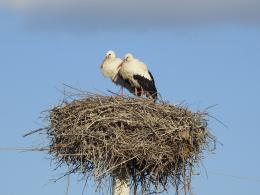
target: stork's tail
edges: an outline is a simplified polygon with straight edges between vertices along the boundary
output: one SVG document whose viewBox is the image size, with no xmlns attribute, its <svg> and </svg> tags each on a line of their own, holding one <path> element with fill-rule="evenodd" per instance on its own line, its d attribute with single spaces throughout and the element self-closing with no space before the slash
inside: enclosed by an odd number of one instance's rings
<svg viewBox="0 0 260 195">
<path fill-rule="evenodd" d="M 148 98 L 152 98 L 154 101 L 155 103 L 158 98 L 157 88 L 156 90 L 155 85 L 153 89 L 154 90 L 148 90 L 150 91 L 146 90 L 146 95 Z"/>
<path fill-rule="evenodd" d="M 150 98 L 151 96 L 155 103 L 158 98 L 158 94 L 156 88 L 155 91 L 151 92 L 149 92 Z"/>
</svg>

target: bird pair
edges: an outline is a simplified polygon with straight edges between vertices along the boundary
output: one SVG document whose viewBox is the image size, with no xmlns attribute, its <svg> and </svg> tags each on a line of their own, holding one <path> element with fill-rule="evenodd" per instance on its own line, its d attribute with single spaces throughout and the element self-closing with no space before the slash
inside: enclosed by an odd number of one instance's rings
<svg viewBox="0 0 260 195">
<path fill-rule="evenodd" d="M 111 78 L 112 82 L 116 84 L 121 86 L 121 95 L 123 95 L 123 88 L 125 88 L 131 93 L 137 96 L 147 95 L 146 97 L 152 98 L 155 102 L 157 98 L 157 91 L 154 79 L 147 67 L 143 62 L 139 60 L 134 58 L 132 54 L 129 53 L 125 55 L 124 59 L 117 58 L 114 51 L 110 50 L 106 54 L 105 58 L 102 63 L 101 67 L 101 71 L 105 77 Z"/>
</svg>

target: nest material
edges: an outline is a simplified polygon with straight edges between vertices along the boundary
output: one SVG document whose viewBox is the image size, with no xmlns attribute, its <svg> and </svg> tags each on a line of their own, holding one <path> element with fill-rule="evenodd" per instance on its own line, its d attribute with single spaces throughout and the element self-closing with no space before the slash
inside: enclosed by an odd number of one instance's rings
<svg viewBox="0 0 260 195">
<path fill-rule="evenodd" d="M 161 192 L 168 189 L 169 184 L 173 185 L 177 191 L 183 187 L 186 191 L 190 189 L 191 178 L 192 174 L 192 168 L 197 165 L 202 157 L 203 151 L 209 148 L 212 143 L 214 144 L 215 140 L 208 131 L 206 119 L 207 114 L 202 112 L 192 112 L 183 106 L 176 106 L 163 102 L 155 103 L 150 100 L 146 99 L 116 96 L 89 95 L 69 102 L 64 102 L 60 105 L 48 111 L 49 126 L 47 133 L 50 141 L 49 146 L 49 152 L 56 161 L 60 164 L 68 164 L 71 168 L 70 173 L 80 172 L 86 175 L 94 176 L 95 180 L 99 183 L 103 182 L 107 176 L 122 177 L 122 169 L 125 178 L 131 178 L 131 187 L 147 193 L 152 193 L 154 189 Z"/>
</svg>

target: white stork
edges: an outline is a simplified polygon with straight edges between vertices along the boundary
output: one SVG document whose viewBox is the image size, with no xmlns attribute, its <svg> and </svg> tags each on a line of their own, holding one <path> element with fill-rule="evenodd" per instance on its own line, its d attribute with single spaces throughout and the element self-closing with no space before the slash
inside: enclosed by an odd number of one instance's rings
<svg viewBox="0 0 260 195">
<path fill-rule="evenodd" d="M 119 72 L 120 66 L 119 66 L 122 62 L 123 61 L 119 58 L 116 58 L 116 55 L 114 51 L 110 50 L 106 53 L 106 54 L 105 58 L 102 63 L 101 66 L 101 71 L 104 76 L 110 78 L 114 84 L 122 86 L 121 87 L 121 95 L 123 95 L 123 87 L 129 90 L 129 92 L 134 93 L 134 89 L 130 84 L 128 81 L 124 80 L 120 74 L 118 74 Z"/>
<path fill-rule="evenodd" d="M 155 84 L 154 79 L 152 75 L 145 64 L 141 61 L 137 59 L 134 58 L 132 54 L 128 53 L 129 54 L 126 54 L 122 63 L 120 64 L 119 69 L 119 73 L 125 81 L 128 81 L 134 89 L 135 93 L 135 95 L 140 96 L 144 94 L 148 97 L 150 97 L 156 101 L 157 97 L 157 90 Z"/>
</svg>

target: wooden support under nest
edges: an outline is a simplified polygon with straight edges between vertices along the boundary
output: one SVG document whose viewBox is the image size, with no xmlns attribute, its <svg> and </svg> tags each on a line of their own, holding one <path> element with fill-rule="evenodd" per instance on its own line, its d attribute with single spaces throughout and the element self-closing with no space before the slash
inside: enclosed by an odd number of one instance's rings
<svg viewBox="0 0 260 195">
<path fill-rule="evenodd" d="M 129 195 L 130 193 L 130 179 L 124 179 L 116 177 L 113 178 L 112 189 L 112 195 Z"/>
</svg>

